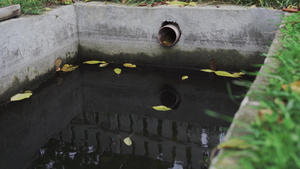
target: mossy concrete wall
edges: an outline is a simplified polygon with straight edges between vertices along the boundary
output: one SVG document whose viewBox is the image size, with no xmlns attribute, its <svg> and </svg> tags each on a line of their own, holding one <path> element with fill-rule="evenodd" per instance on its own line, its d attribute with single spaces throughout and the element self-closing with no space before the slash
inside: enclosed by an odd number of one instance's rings
<svg viewBox="0 0 300 169">
<path fill-rule="evenodd" d="M 268 47 L 274 38 L 277 28 L 277 24 L 281 22 L 280 11 L 271 10 L 260 8 L 248 8 L 236 6 L 221 6 L 217 9 L 215 6 L 197 7 L 183 7 L 185 8 L 163 6 L 155 7 L 133 7 L 121 5 L 109 5 L 99 2 L 92 2 L 90 3 L 84 3 L 76 6 L 76 10 L 78 15 L 78 31 L 80 50 L 80 55 L 87 58 L 93 58 L 123 62 L 134 62 L 138 64 L 148 64 L 207 68 L 209 65 L 209 61 L 213 58 L 217 61 L 219 69 L 228 70 L 253 69 L 253 64 L 263 63 L 264 58 L 260 53 L 268 51 Z M 179 26 L 182 34 L 178 43 L 172 47 L 164 47 L 158 43 L 158 33 L 160 28 L 165 21 L 172 22 L 176 22 Z"/>
<path fill-rule="evenodd" d="M 222 6 L 218 9 L 214 6 L 200 7 L 187 7 L 181 8 L 164 6 L 156 7 L 135 7 L 120 5 L 107 5 L 103 2 L 95 2 L 83 3 L 79 2 L 73 5 L 59 7 L 39 16 L 26 16 L 16 19 L 7 20 L 0 23 L 0 76 L 1 80 L 0 87 L 0 103 L 21 89 L 29 89 L 25 86 L 33 81 L 55 72 L 54 62 L 57 58 L 61 58 L 65 61 L 80 55 L 82 60 L 95 59 L 118 62 L 132 62 L 138 64 L 145 64 L 201 68 L 208 68 L 210 59 L 214 58 L 217 62 L 219 70 L 230 70 L 253 69 L 253 64 L 263 63 L 264 58 L 260 53 L 268 51 L 268 47 L 273 39 L 277 28 L 276 24 L 281 22 L 280 11 L 257 8 L 250 9 L 236 6 Z M 179 42 L 172 47 L 163 47 L 158 42 L 158 31 L 164 21 L 175 22 L 179 25 L 182 34 Z"/>
<path fill-rule="evenodd" d="M 74 6 L 64 6 L 53 10 L 46 14 L 35 16 L 26 16 L 15 19 L 8 20 L 0 22 L 0 80 L 1 78 L 0 87 L 0 102 L 10 97 L 12 93 L 21 92 L 18 90 L 27 89 L 26 86 L 33 80 L 41 79 L 43 77 L 48 73 L 53 74 L 55 71 L 54 63 L 57 58 L 61 58 L 65 60 L 67 58 L 72 58 L 76 55 L 78 47 L 78 41 L 75 8 Z"/>
</svg>

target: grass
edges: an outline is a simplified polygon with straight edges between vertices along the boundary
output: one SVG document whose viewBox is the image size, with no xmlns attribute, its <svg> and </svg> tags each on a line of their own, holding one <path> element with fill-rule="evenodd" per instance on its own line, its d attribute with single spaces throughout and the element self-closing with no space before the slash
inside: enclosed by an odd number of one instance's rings
<svg viewBox="0 0 300 169">
<path fill-rule="evenodd" d="M 72 3 L 68 1 L 70 0 L 63 1 L 59 0 L 0 0 L 0 7 L 2 7 L 14 4 L 20 4 L 21 6 L 21 10 L 23 14 L 41 14 L 45 11 L 45 7 L 50 5 L 57 4 L 70 4 Z"/>
<path fill-rule="evenodd" d="M 14 4 L 20 4 L 21 6 L 22 13 L 27 14 L 41 14 L 45 11 L 45 7 L 54 4 L 72 4 L 72 0 L 0 0 L 0 7 L 2 7 Z M 218 1 L 208 0 L 180 0 L 182 1 L 186 1 L 190 2 L 192 1 L 204 4 L 218 4 L 227 3 L 239 5 L 255 5 L 263 7 L 270 7 L 279 9 L 289 5 L 295 6 L 300 5 L 299 0 L 222 0 Z M 166 0 L 106 0 L 107 1 L 112 2 L 119 3 L 136 5 L 143 4 L 152 4 L 155 2 L 162 2 Z M 99 0 L 101 1 L 105 1 L 105 0 Z M 90 0 L 88 1 L 92 1 L 94 0 Z"/>
<path fill-rule="evenodd" d="M 258 109 L 258 115 L 255 121 L 246 127 L 246 130 L 249 134 L 240 137 L 248 147 L 242 150 L 236 150 L 233 144 L 229 151 L 221 158 L 228 157 L 238 157 L 239 159 L 237 164 L 238 168 L 245 169 L 296 169 L 300 168 L 300 85 L 300 12 L 284 18 L 285 25 L 281 28 L 281 32 L 284 34 L 281 40 L 282 47 L 277 54 L 271 57 L 275 58 L 278 61 L 279 67 L 275 69 L 269 65 L 264 66 L 274 69 L 261 76 L 270 77 L 269 84 L 260 91 L 254 91 L 250 96 L 254 96 L 261 104 L 255 109 Z"/>
</svg>

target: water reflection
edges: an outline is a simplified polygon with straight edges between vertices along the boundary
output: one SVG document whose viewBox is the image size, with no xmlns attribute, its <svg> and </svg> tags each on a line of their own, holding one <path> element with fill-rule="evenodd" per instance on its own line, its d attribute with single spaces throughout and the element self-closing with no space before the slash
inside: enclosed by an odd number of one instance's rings
<svg viewBox="0 0 300 169">
<path fill-rule="evenodd" d="M 232 117 L 238 108 L 231 100 L 228 95 L 226 85 L 232 79 L 221 77 L 214 77 L 211 81 L 208 74 L 197 71 L 181 69 L 167 69 L 156 67 L 141 67 L 137 69 L 123 69 L 122 74 L 118 76 L 112 70 L 117 66 L 111 64 L 104 69 L 97 66 L 83 65 L 76 71 L 60 75 L 60 83 L 56 84 L 56 79 L 51 80 L 36 90 L 31 98 L 22 102 L 10 103 L 6 106 L 0 108 L 0 165 L 6 169 L 25 168 L 67 168 L 75 169 L 80 168 L 119 168 L 142 169 L 195 168 L 207 168 L 211 149 L 224 139 L 225 133 L 229 123 L 220 119 L 215 119 L 205 114 L 205 110 L 209 109 Z M 152 106 L 160 105 L 164 101 L 160 100 L 171 97 L 171 103 L 175 103 L 173 111 L 161 112 L 153 110 Z M 245 88 L 233 87 L 233 95 L 240 95 L 246 92 Z M 133 142 L 132 146 L 128 146 L 123 143 L 123 139 L 134 133 L 131 138 Z M 189 79 L 181 82 L 181 76 L 189 74 Z M 159 97 L 165 92 L 165 97 Z"/>
</svg>

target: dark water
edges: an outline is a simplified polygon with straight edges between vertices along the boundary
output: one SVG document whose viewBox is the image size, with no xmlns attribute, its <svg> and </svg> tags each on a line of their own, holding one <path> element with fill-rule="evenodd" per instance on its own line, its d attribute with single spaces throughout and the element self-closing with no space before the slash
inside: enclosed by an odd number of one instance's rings
<svg viewBox="0 0 300 169">
<path fill-rule="evenodd" d="M 181 169 L 185 168 L 192 169 L 207 168 L 211 150 L 223 140 L 230 123 L 220 119 L 216 119 L 205 114 L 206 110 L 210 110 L 233 117 L 239 106 L 230 99 L 226 85 L 231 82 L 232 78 L 218 77 L 211 74 L 195 70 L 154 67 L 125 68 L 121 65 L 109 65 L 104 68 L 100 68 L 96 65 L 82 65 L 73 72 L 56 74 L 54 78 L 34 90 L 33 96 L 29 99 L 18 102 L 12 102 L 0 108 L 0 166 L 6 169 L 21 169 L 25 168 L 42 169 L 46 168 L 69 169 L 92 169 L 96 168 L 109 169 Z M 172 106 L 174 110 L 163 112 L 155 110 L 151 108 L 163 103 Z M 232 95 L 242 95 L 246 93 L 246 88 L 232 85 Z M 131 135 L 132 145 L 128 147 L 122 140 Z M 115 74 L 113 68 L 120 67 L 123 72 L 119 75 Z M 188 75 L 189 79 L 182 81 L 181 76 Z"/>
</svg>

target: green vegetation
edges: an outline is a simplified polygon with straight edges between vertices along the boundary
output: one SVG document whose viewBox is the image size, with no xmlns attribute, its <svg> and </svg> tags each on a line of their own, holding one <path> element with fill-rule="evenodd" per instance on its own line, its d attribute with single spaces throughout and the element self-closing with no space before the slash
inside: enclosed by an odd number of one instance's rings
<svg viewBox="0 0 300 169">
<path fill-rule="evenodd" d="M 21 6 L 22 13 L 27 14 L 40 14 L 44 11 L 46 10 L 45 7 L 58 4 L 71 4 L 72 2 L 68 0 L 63 1 L 61 0 L 60 1 L 56 0 L 0 0 L 0 7 L 2 7 L 14 4 L 20 4 Z"/>
<path fill-rule="evenodd" d="M 258 110 L 258 114 L 256 120 L 246 127 L 245 133 L 250 133 L 239 138 L 232 138 L 239 140 L 245 148 L 237 148 L 236 145 L 232 145 L 226 153 L 224 153 L 221 159 L 228 157 L 239 157 L 238 163 L 234 162 L 234 166 L 238 164 L 238 168 L 255 169 L 263 169 L 267 168 L 278 169 L 293 169 L 300 168 L 300 95 L 300 12 L 284 18 L 285 25 L 280 29 L 283 34 L 281 41 L 282 47 L 275 56 L 270 56 L 278 61 L 278 68 L 270 65 L 265 65 L 269 71 L 265 74 L 259 74 L 259 76 L 265 76 L 269 78 L 269 84 L 266 86 L 260 86 L 261 90 L 252 92 L 249 96 L 255 97 L 260 103 L 259 107 L 254 107 Z"/>
<path fill-rule="evenodd" d="M 247 6 L 254 5 L 258 6 L 259 7 L 270 7 L 279 9 L 290 5 L 295 6 L 300 5 L 298 0 L 223 0 L 219 1 L 207 0 L 179 0 L 177 1 L 191 2 L 195 2 L 199 4 L 213 4 L 211 5 L 226 4 L 247 5 Z M 19 4 L 21 5 L 22 13 L 27 14 L 40 14 L 44 11 L 46 10 L 45 7 L 54 5 L 63 4 L 72 4 L 72 0 L 0 0 L 0 7 L 2 7 L 14 4 Z M 81 0 L 86 2 L 93 1 L 102 1 L 119 3 L 126 4 L 136 5 L 147 4 L 151 5 L 152 4 L 155 6 L 160 5 L 156 3 L 160 1 L 163 5 L 166 0 Z M 172 0 L 167 0 L 170 1 Z"/>
</svg>

